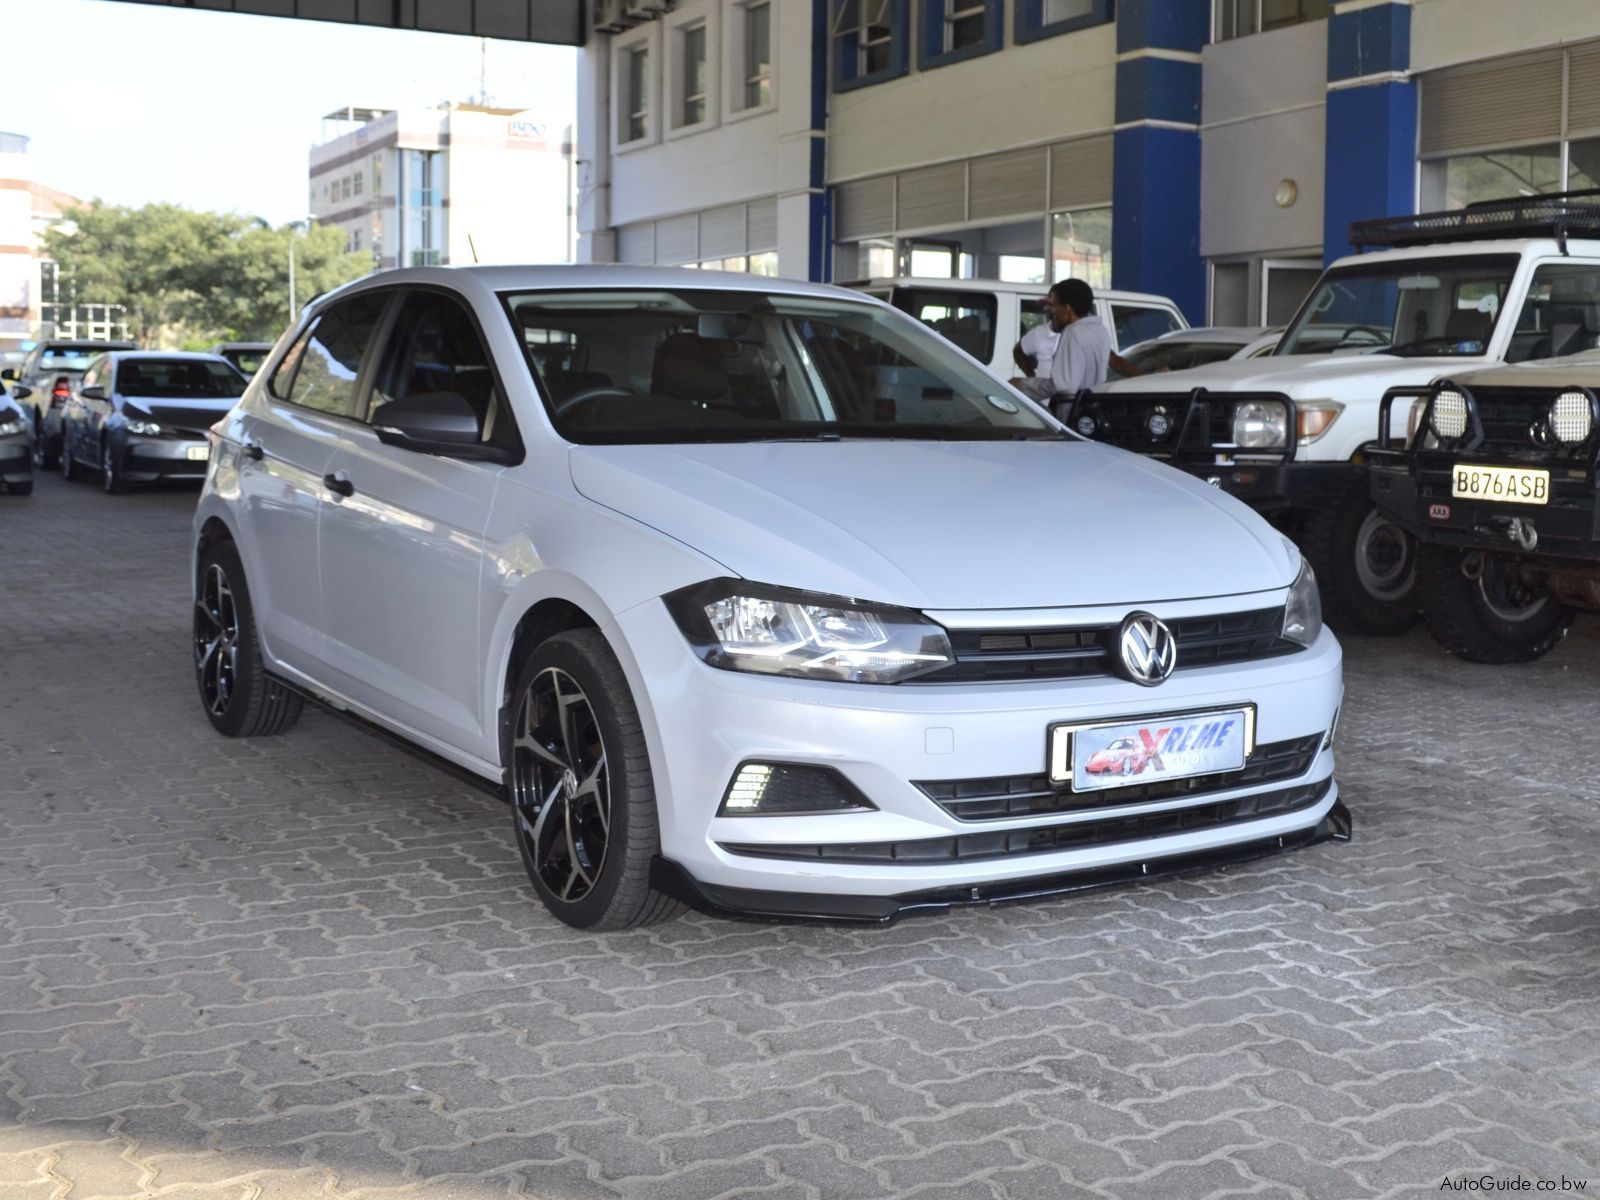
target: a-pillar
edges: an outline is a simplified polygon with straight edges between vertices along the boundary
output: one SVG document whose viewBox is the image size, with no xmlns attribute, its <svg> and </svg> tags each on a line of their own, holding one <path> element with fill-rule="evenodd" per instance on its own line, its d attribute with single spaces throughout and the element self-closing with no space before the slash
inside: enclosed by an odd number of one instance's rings
<svg viewBox="0 0 1600 1200">
<path fill-rule="evenodd" d="M 1351 221 L 1413 213 L 1415 206 L 1418 111 L 1417 88 L 1409 73 L 1411 18 L 1410 0 L 1373 4 L 1368 0 L 1346 0 L 1336 4 L 1329 20 L 1325 155 L 1324 254 L 1327 263 L 1353 251 L 1347 233 Z"/>
<path fill-rule="evenodd" d="M 1117 7 L 1117 52 L 1113 184 L 1113 285 L 1118 288 L 1160 293 L 1174 299 L 1193 324 L 1205 321 L 1205 267 L 1200 255 L 1200 162 L 1201 50 L 1208 39 L 1211 5 L 1191 0 L 1119 0 Z"/>
</svg>

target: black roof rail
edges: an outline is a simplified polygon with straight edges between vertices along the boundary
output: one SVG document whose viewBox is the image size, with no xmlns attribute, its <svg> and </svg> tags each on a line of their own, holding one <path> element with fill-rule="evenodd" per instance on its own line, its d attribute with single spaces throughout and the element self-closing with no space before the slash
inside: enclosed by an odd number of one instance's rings
<svg viewBox="0 0 1600 1200">
<path fill-rule="evenodd" d="M 1600 188 L 1473 202 L 1461 209 L 1370 219 L 1351 223 L 1348 232 L 1350 243 L 1360 249 L 1373 246 L 1397 247 L 1446 242 L 1519 237 L 1553 237 L 1559 242 L 1562 253 L 1567 253 L 1567 237 L 1600 237 Z"/>
</svg>

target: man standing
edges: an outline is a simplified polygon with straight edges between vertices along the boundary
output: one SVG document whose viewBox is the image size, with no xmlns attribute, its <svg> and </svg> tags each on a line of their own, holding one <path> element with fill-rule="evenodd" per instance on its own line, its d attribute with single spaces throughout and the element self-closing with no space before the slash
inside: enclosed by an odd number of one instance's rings
<svg viewBox="0 0 1600 1200">
<path fill-rule="evenodd" d="M 1039 302 L 1038 311 L 1042 319 L 1028 330 L 1013 348 L 1013 360 L 1027 378 L 1042 378 L 1048 376 L 1051 361 L 1060 335 L 1051 325 L 1049 318 L 1049 301 L 1046 297 Z M 1029 315 L 1029 310 L 1025 307 L 1023 316 Z"/>
<path fill-rule="evenodd" d="M 1014 378 L 1012 384 L 1031 397 L 1047 403 L 1055 395 L 1072 396 L 1081 390 L 1097 386 L 1106 380 L 1109 361 L 1114 350 L 1110 329 L 1096 316 L 1092 289 L 1084 280 L 1074 278 L 1055 283 L 1045 301 L 1050 326 L 1060 337 L 1050 362 L 1049 373 L 1032 379 Z"/>
</svg>

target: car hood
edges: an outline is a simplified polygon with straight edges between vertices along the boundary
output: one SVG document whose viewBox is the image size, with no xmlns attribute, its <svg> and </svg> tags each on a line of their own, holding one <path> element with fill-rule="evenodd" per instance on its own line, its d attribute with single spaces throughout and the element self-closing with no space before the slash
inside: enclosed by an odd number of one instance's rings
<svg viewBox="0 0 1600 1200">
<path fill-rule="evenodd" d="M 922 609 L 982 609 L 1141 604 L 1279 589 L 1292 583 L 1299 558 L 1282 536 L 1237 501 L 1178 471 L 1105 445 L 1055 440 L 1011 442 L 880 441 L 575 447 L 569 460 L 574 486 L 587 498 L 656 529 L 722 563 L 731 573 L 755 581 Z"/>
<path fill-rule="evenodd" d="M 1340 355 L 1314 354 L 1225 361 L 1182 371 L 1143 376 L 1108 383 L 1094 389 L 1096 394 L 1136 393 L 1183 393 L 1199 387 L 1225 392 L 1266 391 L 1285 393 L 1292 399 L 1345 398 L 1350 395 L 1377 397 L 1389 387 L 1424 385 L 1439 377 L 1483 369 L 1486 359 L 1476 356 L 1398 356 L 1379 354 Z"/>
<path fill-rule="evenodd" d="M 204 430 L 229 412 L 239 402 L 237 397 L 179 399 L 130 396 L 122 397 L 125 412 L 146 414 L 159 424 L 181 429 Z"/>
<path fill-rule="evenodd" d="M 1573 355 L 1506 365 L 1497 364 L 1470 372 L 1451 373 L 1451 380 L 1468 387 L 1485 386 L 1516 388 L 1556 389 L 1569 387 L 1592 388 L 1600 385 L 1600 350 L 1589 350 Z"/>
</svg>

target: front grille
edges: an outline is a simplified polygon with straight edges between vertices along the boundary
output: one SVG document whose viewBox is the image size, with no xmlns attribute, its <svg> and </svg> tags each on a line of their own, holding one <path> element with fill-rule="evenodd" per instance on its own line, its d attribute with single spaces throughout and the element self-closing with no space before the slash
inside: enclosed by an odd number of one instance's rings
<svg viewBox="0 0 1600 1200">
<path fill-rule="evenodd" d="M 896 863 L 920 864 L 981 861 L 1112 845 L 1279 816 L 1312 808 L 1325 798 L 1332 785 L 1332 779 L 1238 798 L 1164 811 L 1022 829 L 1007 829 L 947 837 L 896 842 L 790 845 L 719 843 L 722 849 L 734 854 L 775 859 L 871 864 Z"/>
<path fill-rule="evenodd" d="M 1552 441 L 1543 447 L 1536 439 L 1536 430 L 1542 431 L 1556 392 L 1548 389 L 1533 391 L 1511 389 L 1483 388 L 1472 390 L 1484 436 L 1482 444 L 1474 453 L 1485 451 L 1516 457 L 1530 455 L 1542 458 L 1568 458 L 1572 452 Z"/>
<path fill-rule="evenodd" d="M 901 686 L 941 683 L 1047 680 L 1111 675 L 1118 624 L 1098 626 L 1012 630 L 952 630 L 949 635 L 955 663 L 906 683 Z M 1270 658 L 1303 648 L 1281 637 L 1283 609 L 1273 608 L 1221 615 L 1179 619 L 1167 622 L 1177 641 L 1177 670 Z"/>
<path fill-rule="evenodd" d="M 1094 440 L 1138 453 L 1159 457 L 1172 457 L 1181 450 L 1210 456 L 1212 407 L 1202 403 L 1190 422 L 1188 411 L 1194 400 L 1194 392 L 1180 392 L 1169 394 L 1112 394 L 1090 396 L 1080 400 L 1072 415 L 1074 422 L 1086 417 L 1095 421 L 1091 436 Z M 1160 435 L 1152 435 L 1150 428 L 1152 416 L 1166 423 Z"/>
<path fill-rule="evenodd" d="M 1257 745 L 1243 768 L 1231 771 L 1079 793 L 1051 782 L 1046 774 L 915 782 L 915 786 L 949 814 L 961 820 L 989 820 L 1043 815 L 1065 811 L 1085 811 L 1213 793 L 1298 778 L 1310 768 L 1324 735 L 1316 735 Z"/>
</svg>

